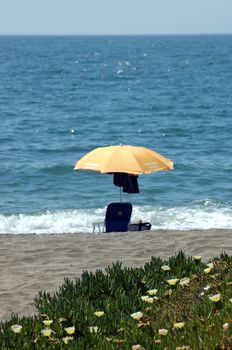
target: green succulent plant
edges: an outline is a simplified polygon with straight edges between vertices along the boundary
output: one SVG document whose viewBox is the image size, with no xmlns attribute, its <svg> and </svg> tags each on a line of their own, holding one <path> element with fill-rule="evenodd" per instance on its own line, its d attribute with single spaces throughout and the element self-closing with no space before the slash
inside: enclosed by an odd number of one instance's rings
<svg viewBox="0 0 232 350">
<path fill-rule="evenodd" d="M 88 350 L 133 349 L 143 350 L 162 349 L 195 350 L 232 349 L 232 257 L 224 253 L 215 258 L 207 265 L 198 258 L 187 257 L 182 251 L 163 262 L 160 258 L 154 257 L 143 266 L 135 268 L 123 267 L 121 262 L 115 262 L 104 271 L 99 270 L 94 273 L 84 271 L 81 278 L 71 280 L 67 278 L 54 295 L 40 291 L 35 299 L 35 305 L 38 311 L 38 315 L 20 318 L 16 315 L 12 315 L 11 319 L 0 324 L 0 349 L 9 350 L 35 350 L 84 349 Z"/>
</svg>

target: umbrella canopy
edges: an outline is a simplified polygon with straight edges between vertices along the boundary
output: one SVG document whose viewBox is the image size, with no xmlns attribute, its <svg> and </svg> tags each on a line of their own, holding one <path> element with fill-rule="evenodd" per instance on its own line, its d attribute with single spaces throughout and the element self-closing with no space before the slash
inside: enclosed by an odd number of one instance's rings
<svg viewBox="0 0 232 350">
<path fill-rule="evenodd" d="M 74 169 L 79 170 L 90 170 L 99 172 L 104 173 L 125 173 L 137 175 L 142 174 L 147 174 L 158 171 L 165 170 L 169 170 L 173 169 L 173 162 L 170 160 L 155 152 L 154 151 L 144 147 L 125 145 L 120 145 L 116 146 L 101 147 L 97 148 L 88 153 L 79 160 L 76 164 Z"/>
</svg>

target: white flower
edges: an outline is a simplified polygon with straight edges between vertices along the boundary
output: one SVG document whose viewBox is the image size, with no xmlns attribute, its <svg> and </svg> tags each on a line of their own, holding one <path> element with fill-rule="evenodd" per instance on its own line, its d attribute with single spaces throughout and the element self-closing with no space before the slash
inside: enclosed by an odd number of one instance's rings
<svg viewBox="0 0 232 350">
<path fill-rule="evenodd" d="M 175 329 L 180 329 L 184 327 L 185 326 L 185 322 L 175 322 L 177 323 L 173 323 L 175 324 L 173 325 Z"/>
<path fill-rule="evenodd" d="M 43 322 L 45 326 L 50 326 L 53 322 L 53 320 L 44 320 Z"/>
<path fill-rule="evenodd" d="M 132 313 L 130 316 L 135 320 L 139 321 L 143 316 L 143 313 L 139 311 L 139 312 Z"/>
<path fill-rule="evenodd" d="M 211 301 L 216 303 L 220 301 L 221 299 L 221 294 L 219 293 L 220 294 L 216 294 L 214 295 L 209 297 L 209 298 Z"/>
<path fill-rule="evenodd" d="M 209 268 L 205 268 L 204 271 L 206 274 L 210 273 L 212 269 L 213 268 L 207 267 Z"/>
<path fill-rule="evenodd" d="M 178 279 L 171 279 L 167 280 L 167 282 L 168 284 L 173 286 L 177 284 L 176 283 L 180 280 Z"/>
<path fill-rule="evenodd" d="M 212 269 L 214 266 L 214 264 L 212 263 L 207 263 L 206 266 L 207 264 L 208 268 Z"/>
<path fill-rule="evenodd" d="M 201 260 L 201 256 L 197 255 L 196 255 L 192 257 L 194 258 L 193 259 L 197 261 Z"/>
<path fill-rule="evenodd" d="M 70 327 L 65 327 L 64 330 L 65 330 L 67 334 L 71 335 L 75 333 L 75 326 L 68 326 Z"/>
<path fill-rule="evenodd" d="M 204 291 L 208 291 L 211 287 L 208 285 L 202 289 L 206 290 Z"/>
<path fill-rule="evenodd" d="M 153 303 L 155 299 L 153 297 L 149 297 L 144 301 L 148 303 Z"/>
<path fill-rule="evenodd" d="M 52 333 L 52 329 L 48 328 L 44 328 L 46 329 L 42 329 L 41 332 L 44 336 L 49 337 L 50 337 L 51 333 Z"/>
<path fill-rule="evenodd" d="M 74 339 L 72 338 L 74 337 L 67 336 L 65 337 L 62 338 L 62 339 L 65 344 L 67 344 Z"/>
<path fill-rule="evenodd" d="M 180 284 L 182 287 L 188 285 L 189 285 L 190 281 L 190 278 L 189 277 L 185 277 L 180 280 Z"/>
<path fill-rule="evenodd" d="M 132 346 L 132 350 L 142 350 L 142 347 L 138 344 Z"/>
<path fill-rule="evenodd" d="M 11 330 L 15 333 L 20 333 L 22 329 L 22 326 L 17 324 L 11 326 Z"/>
<path fill-rule="evenodd" d="M 97 333 L 98 331 L 98 327 L 96 326 L 93 326 L 89 327 L 90 334 L 91 333 Z"/>
<path fill-rule="evenodd" d="M 159 329 L 158 331 L 159 335 L 166 336 L 168 334 L 168 330 L 166 329 Z"/>
<path fill-rule="evenodd" d="M 229 328 L 229 323 L 224 323 L 223 325 L 223 329 L 226 330 L 230 329 Z"/>
<path fill-rule="evenodd" d="M 104 316 L 105 312 L 104 314 L 104 311 L 97 311 L 93 313 L 98 317 L 100 317 Z"/>
<path fill-rule="evenodd" d="M 169 266 L 168 265 L 165 265 L 161 266 L 161 269 L 164 271 L 170 271 L 171 270 Z"/>
<path fill-rule="evenodd" d="M 156 289 L 150 289 L 152 290 L 148 290 L 146 293 L 150 295 L 156 295 L 158 290 Z"/>
</svg>

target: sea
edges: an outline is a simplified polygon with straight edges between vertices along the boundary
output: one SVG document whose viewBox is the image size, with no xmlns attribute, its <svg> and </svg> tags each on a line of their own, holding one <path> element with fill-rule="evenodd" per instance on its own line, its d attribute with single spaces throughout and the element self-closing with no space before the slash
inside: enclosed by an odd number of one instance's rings
<svg viewBox="0 0 232 350">
<path fill-rule="evenodd" d="M 112 202 L 119 202 L 119 187 L 113 186 L 112 175 L 74 170 L 75 163 L 85 154 L 97 147 L 122 144 L 148 147 L 173 161 L 175 169 L 138 176 L 140 194 L 122 194 L 122 201 L 133 204 L 132 223 L 139 220 L 151 222 L 153 229 L 187 230 L 219 228 L 232 228 L 232 35 L 157 35 L 153 36 L 0 36 L 0 233 L 12 234 L 31 233 L 44 234 L 82 232 L 92 232 L 92 222 L 104 220 L 106 206 Z"/>
</svg>

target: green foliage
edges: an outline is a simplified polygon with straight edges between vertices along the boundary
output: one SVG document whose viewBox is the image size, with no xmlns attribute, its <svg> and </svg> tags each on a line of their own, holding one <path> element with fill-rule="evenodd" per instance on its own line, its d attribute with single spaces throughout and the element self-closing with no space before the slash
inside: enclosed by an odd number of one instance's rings
<svg viewBox="0 0 232 350">
<path fill-rule="evenodd" d="M 199 260 L 195 260 L 191 257 L 186 257 L 182 251 L 166 261 L 154 257 L 141 268 L 133 268 L 123 267 L 120 262 L 115 262 L 104 271 L 99 270 L 94 273 L 85 271 L 80 278 L 73 280 L 65 279 L 63 284 L 54 295 L 40 291 L 34 302 L 40 315 L 20 318 L 13 314 L 10 320 L 0 325 L 0 349 L 8 350 L 37 350 L 82 349 L 91 350 L 132 349 L 134 345 L 138 344 L 138 350 L 167 349 L 221 350 L 232 349 L 232 258 L 224 253 L 218 258 L 214 258 L 210 267 Z M 163 269 L 164 265 L 170 269 Z M 20 325 L 12 328 L 12 325 Z"/>
</svg>

